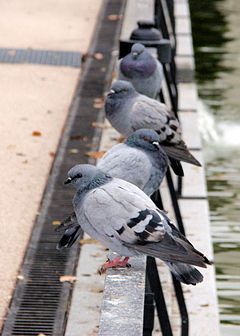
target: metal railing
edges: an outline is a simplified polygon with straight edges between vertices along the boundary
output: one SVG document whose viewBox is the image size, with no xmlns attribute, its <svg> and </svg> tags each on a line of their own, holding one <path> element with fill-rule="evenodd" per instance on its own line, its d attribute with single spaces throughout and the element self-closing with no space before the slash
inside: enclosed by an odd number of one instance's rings
<svg viewBox="0 0 240 336">
<path fill-rule="evenodd" d="M 173 111 L 178 119 L 178 91 L 176 77 L 176 66 L 175 62 L 176 48 L 175 26 L 174 15 L 174 0 L 155 0 L 154 9 L 155 26 L 160 31 L 162 38 L 170 40 L 171 49 L 171 57 L 169 63 L 162 63 L 163 67 L 164 77 L 166 83 L 167 93 L 170 103 L 171 110 Z M 147 257 L 146 276 L 145 300 L 144 313 L 143 335 L 146 336 L 152 335 L 154 324 L 154 311 L 156 307 L 159 322 L 163 336 L 171 336 L 173 333 L 166 302 L 155 258 Z M 166 175 L 167 184 L 177 224 L 180 232 L 185 235 L 184 225 L 178 201 L 178 197 L 181 195 L 182 187 L 182 178 L 177 178 L 177 187 L 175 188 L 172 175 L 169 168 Z M 187 336 L 189 333 L 189 322 L 187 309 L 181 283 L 172 276 L 173 285 L 179 310 L 181 321 L 181 336 Z M 128 53 L 134 41 L 125 41 L 120 41 L 120 57 L 124 56 Z M 163 210 L 163 201 L 159 190 L 153 194 L 152 199 L 159 208 Z M 147 41 L 137 41 L 142 43 L 147 47 L 154 47 L 154 43 Z M 161 90 L 159 97 L 160 101 L 166 102 L 166 98 Z M 161 60 L 161 50 L 156 45 L 157 51 L 157 57 Z"/>
</svg>

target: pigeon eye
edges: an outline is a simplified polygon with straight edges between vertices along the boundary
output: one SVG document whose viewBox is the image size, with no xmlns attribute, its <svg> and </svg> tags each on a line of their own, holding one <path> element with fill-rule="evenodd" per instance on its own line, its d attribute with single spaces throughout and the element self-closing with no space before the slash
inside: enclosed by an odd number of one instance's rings
<svg viewBox="0 0 240 336">
<path fill-rule="evenodd" d="M 150 142 L 150 139 L 148 137 L 144 136 L 143 139 L 148 142 Z"/>
<path fill-rule="evenodd" d="M 74 176 L 76 177 L 73 178 L 77 179 L 75 178 L 81 178 L 82 176 L 82 174 L 80 173 Z"/>
</svg>

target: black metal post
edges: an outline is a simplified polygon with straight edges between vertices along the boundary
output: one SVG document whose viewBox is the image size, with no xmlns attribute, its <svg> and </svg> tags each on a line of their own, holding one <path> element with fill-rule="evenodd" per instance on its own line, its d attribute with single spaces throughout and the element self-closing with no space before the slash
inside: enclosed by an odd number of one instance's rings
<svg viewBox="0 0 240 336">
<path fill-rule="evenodd" d="M 154 328 L 154 308 L 155 310 L 154 301 L 154 294 L 151 289 L 148 278 L 147 273 L 146 274 L 146 280 L 145 293 L 144 308 L 144 312 L 143 331 L 143 336 L 151 336 Z"/>
<path fill-rule="evenodd" d="M 172 203 L 174 210 L 178 226 L 179 229 L 181 233 L 185 235 L 185 231 L 183 222 L 177 198 L 176 193 L 174 186 L 170 169 L 167 170 L 166 176 L 170 194 Z"/>
<path fill-rule="evenodd" d="M 156 263 L 155 258 L 151 257 L 147 257 L 147 275 L 151 289 L 154 294 L 154 298 L 157 311 L 158 315 L 159 322 L 161 327 L 162 333 L 163 336 L 173 336 L 172 330 L 169 318 L 166 304 L 164 296 L 160 279 Z"/>
<path fill-rule="evenodd" d="M 184 296 L 181 283 L 172 275 L 172 279 L 175 291 L 179 309 L 181 317 L 181 336 L 188 336 L 189 330 L 189 322 L 187 308 L 185 302 Z"/>
</svg>

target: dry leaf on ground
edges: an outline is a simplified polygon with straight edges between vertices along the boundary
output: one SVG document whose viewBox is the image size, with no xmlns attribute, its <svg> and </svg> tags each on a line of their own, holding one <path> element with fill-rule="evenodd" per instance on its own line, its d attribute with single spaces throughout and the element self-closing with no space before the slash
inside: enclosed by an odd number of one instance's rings
<svg viewBox="0 0 240 336">
<path fill-rule="evenodd" d="M 72 283 L 76 281 L 77 279 L 77 277 L 72 275 L 63 275 L 65 276 L 60 276 L 59 281 L 62 282 L 68 282 Z"/>
<path fill-rule="evenodd" d="M 104 104 L 104 99 L 102 98 L 95 98 L 94 101 L 93 107 L 97 109 L 99 109 L 103 108 Z"/>
<path fill-rule="evenodd" d="M 81 245 L 88 244 L 94 244 L 98 243 L 98 241 L 94 239 L 88 238 L 84 238 L 86 239 L 82 239 L 79 241 Z"/>
<path fill-rule="evenodd" d="M 110 127 L 110 126 L 104 123 L 97 122 L 93 122 L 92 125 L 92 127 L 97 128 L 106 129 Z"/>
<path fill-rule="evenodd" d="M 99 159 L 104 155 L 106 151 L 90 151 L 92 152 L 87 152 L 86 155 L 90 157 L 95 159 Z"/>
<path fill-rule="evenodd" d="M 70 148 L 69 153 L 74 154 L 80 153 L 79 152 L 79 150 L 74 148 L 72 149 L 71 150 Z"/>
<path fill-rule="evenodd" d="M 60 225 L 61 223 L 61 221 L 59 220 L 54 220 L 53 222 L 52 220 L 52 225 Z"/>
<path fill-rule="evenodd" d="M 99 103 L 94 103 L 93 106 L 95 109 L 99 109 L 103 108 L 104 104 L 103 102 Z"/>
<path fill-rule="evenodd" d="M 42 135 L 43 134 L 39 131 L 33 131 L 32 134 L 32 136 L 36 136 L 37 137 Z"/>
<path fill-rule="evenodd" d="M 116 21 L 121 19 L 122 17 L 122 15 L 113 14 L 109 14 L 111 15 L 108 15 L 108 20 L 112 21 Z"/>
<path fill-rule="evenodd" d="M 104 57 L 105 56 L 101 53 L 99 52 L 94 54 L 94 58 L 98 60 L 102 60 Z"/>
</svg>

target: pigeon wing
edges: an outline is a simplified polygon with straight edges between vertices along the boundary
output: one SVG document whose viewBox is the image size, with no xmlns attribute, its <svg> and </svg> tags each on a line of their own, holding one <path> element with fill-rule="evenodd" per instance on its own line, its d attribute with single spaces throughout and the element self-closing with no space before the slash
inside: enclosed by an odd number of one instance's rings
<svg viewBox="0 0 240 336">
<path fill-rule="evenodd" d="M 168 220 L 165 214 L 157 208 L 151 200 L 138 188 L 127 182 L 115 178 L 113 181 L 98 188 L 91 192 L 84 204 L 84 213 L 90 224 L 98 233 L 98 239 L 105 243 L 110 240 L 112 249 L 114 250 L 114 246 L 121 245 L 142 253 L 159 258 L 165 261 L 178 262 L 182 262 L 205 267 L 205 261 L 202 254 L 198 254 L 191 244 L 175 234 L 176 238 L 171 234 L 172 230 L 168 224 Z"/>
<path fill-rule="evenodd" d="M 87 219 L 89 223 L 100 236 L 103 232 L 108 238 L 122 243 L 125 242 L 133 244 L 138 240 L 142 239 L 140 233 L 144 231 L 147 223 L 155 215 L 150 213 L 153 209 L 153 213 L 157 209 L 153 202 L 137 187 L 125 181 L 118 179 L 113 179 L 111 182 L 104 185 L 89 192 L 83 204 L 84 210 L 84 215 Z M 163 236 L 165 229 L 159 226 L 160 232 L 157 228 L 156 232 L 156 236 Z M 149 240 L 156 241 L 161 238 L 155 238 L 155 234 L 151 234 L 151 239 L 149 234 Z M 134 220 L 139 225 L 133 225 Z"/>
<path fill-rule="evenodd" d="M 150 128 L 155 130 L 160 135 L 161 141 L 166 141 L 172 143 L 178 143 L 181 139 L 181 135 L 180 126 L 178 121 L 172 113 L 168 111 L 166 105 L 142 95 L 139 95 L 135 102 L 133 104 L 131 110 L 131 124 L 132 128 L 136 130 L 142 128 Z"/>
<path fill-rule="evenodd" d="M 111 148 L 99 161 L 97 165 L 99 169 L 109 174 L 113 177 L 117 177 L 132 183 L 137 186 L 142 190 L 145 186 L 151 175 L 151 163 L 146 154 L 142 151 L 136 148 L 130 147 L 125 144 L 118 144 Z"/>
</svg>

